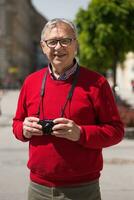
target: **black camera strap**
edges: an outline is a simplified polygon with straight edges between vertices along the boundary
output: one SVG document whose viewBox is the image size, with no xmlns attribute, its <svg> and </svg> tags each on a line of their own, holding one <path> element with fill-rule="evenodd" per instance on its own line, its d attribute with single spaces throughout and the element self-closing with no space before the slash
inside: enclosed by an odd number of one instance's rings
<svg viewBox="0 0 134 200">
<path fill-rule="evenodd" d="M 67 104 L 71 99 L 73 95 L 74 90 L 78 79 L 79 67 L 79 65 L 77 65 L 77 68 L 75 72 L 73 81 L 72 85 L 68 94 L 64 105 L 62 109 L 61 108 L 61 113 L 60 117 L 63 117 L 64 115 L 64 114 Z M 40 94 L 40 99 L 41 97 L 38 109 L 38 112 L 37 114 L 39 117 L 40 113 L 40 107 L 42 102 L 43 116 L 44 117 L 43 101 L 44 95 L 45 93 L 46 81 L 49 70 L 47 68 L 47 71 L 46 71 L 43 79 L 42 82 Z"/>
<path fill-rule="evenodd" d="M 67 105 L 67 104 L 69 101 L 69 99 L 70 101 L 73 95 L 74 90 L 78 79 L 79 66 L 78 64 L 76 71 L 74 75 L 75 75 L 73 81 L 72 85 L 66 99 L 66 101 L 62 109 L 61 110 L 61 117 L 65 116 L 64 115 L 65 109 Z"/>
<path fill-rule="evenodd" d="M 43 76 L 42 85 L 41 85 L 41 91 L 40 91 L 40 102 L 39 101 L 38 112 L 37 112 L 37 116 L 39 117 L 40 113 L 41 102 L 43 107 L 43 97 L 44 97 L 45 90 L 44 90 L 45 89 L 45 85 L 46 85 L 46 79 L 48 74 L 48 70 L 45 73 L 44 77 Z M 43 113 L 44 113 L 44 112 Z M 44 114 L 43 114 L 44 115 Z M 44 117 L 44 116 L 43 117 Z"/>
</svg>

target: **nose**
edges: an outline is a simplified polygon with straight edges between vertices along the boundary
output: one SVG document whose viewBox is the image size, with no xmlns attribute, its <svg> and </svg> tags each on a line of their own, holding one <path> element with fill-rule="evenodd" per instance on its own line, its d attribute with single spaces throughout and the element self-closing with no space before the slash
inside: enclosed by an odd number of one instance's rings
<svg viewBox="0 0 134 200">
<path fill-rule="evenodd" d="M 62 47 L 59 40 L 58 42 L 57 40 L 57 45 L 56 43 L 55 49 L 58 49 Z"/>
</svg>

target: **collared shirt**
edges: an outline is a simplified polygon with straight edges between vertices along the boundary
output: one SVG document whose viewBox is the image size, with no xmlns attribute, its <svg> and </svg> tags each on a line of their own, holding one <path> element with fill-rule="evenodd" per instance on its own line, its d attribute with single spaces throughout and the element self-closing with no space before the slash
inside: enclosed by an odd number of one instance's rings
<svg viewBox="0 0 134 200">
<path fill-rule="evenodd" d="M 55 76 L 53 73 L 51 64 L 48 65 L 48 68 L 52 78 L 56 80 L 66 80 L 73 74 L 74 74 L 77 68 L 78 64 L 76 60 L 75 59 L 74 65 L 70 68 L 67 70 L 57 78 Z"/>
</svg>

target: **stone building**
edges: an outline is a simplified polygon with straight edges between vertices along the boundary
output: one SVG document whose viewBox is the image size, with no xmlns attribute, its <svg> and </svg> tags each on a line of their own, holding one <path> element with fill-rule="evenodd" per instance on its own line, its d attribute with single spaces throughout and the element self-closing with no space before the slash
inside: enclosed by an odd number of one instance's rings
<svg viewBox="0 0 134 200">
<path fill-rule="evenodd" d="M 40 34 L 43 27 L 47 20 L 36 11 L 32 4 L 30 0 L 0 0 L 0 75 L 1 85 L 4 87 L 17 87 L 18 82 L 23 81 L 26 75 L 42 67 L 47 62 L 45 58 L 42 53 L 40 46 Z"/>
</svg>

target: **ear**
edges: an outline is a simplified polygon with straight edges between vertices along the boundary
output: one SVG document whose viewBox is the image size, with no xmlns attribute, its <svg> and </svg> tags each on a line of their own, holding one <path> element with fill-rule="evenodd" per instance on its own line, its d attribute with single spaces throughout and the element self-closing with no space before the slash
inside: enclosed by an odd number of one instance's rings
<svg viewBox="0 0 134 200">
<path fill-rule="evenodd" d="M 40 41 L 40 45 L 44 54 L 45 54 L 45 50 L 46 46 L 45 46 L 44 42 Z"/>
<path fill-rule="evenodd" d="M 75 55 L 77 55 L 79 51 L 79 45 L 77 40 L 76 43 L 76 48 Z"/>
<path fill-rule="evenodd" d="M 40 41 L 40 44 L 41 48 L 45 48 L 43 47 L 45 46 L 43 41 Z"/>
</svg>

